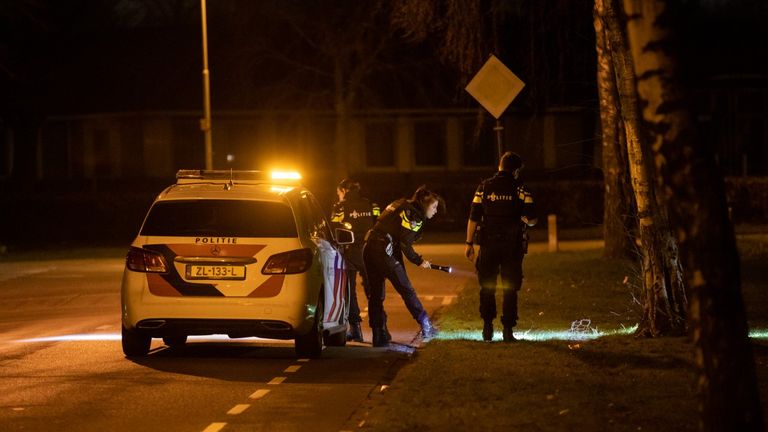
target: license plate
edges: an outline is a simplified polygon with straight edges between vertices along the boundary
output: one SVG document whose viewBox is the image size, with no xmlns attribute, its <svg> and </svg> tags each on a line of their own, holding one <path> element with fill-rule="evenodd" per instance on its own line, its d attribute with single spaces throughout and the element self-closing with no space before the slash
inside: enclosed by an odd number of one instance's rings
<svg viewBox="0 0 768 432">
<path fill-rule="evenodd" d="M 186 278 L 189 279 L 227 280 L 245 280 L 246 266 L 228 265 L 186 265 Z"/>
</svg>

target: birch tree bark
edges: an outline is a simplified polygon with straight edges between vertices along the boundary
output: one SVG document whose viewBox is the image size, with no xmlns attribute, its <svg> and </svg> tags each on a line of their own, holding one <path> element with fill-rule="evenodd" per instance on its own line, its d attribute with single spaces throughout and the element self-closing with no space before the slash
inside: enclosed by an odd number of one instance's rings
<svg viewBox="0 0 768 432">
<path fill-rule="evenodd" d="M 593 16 L 596 38 L 597 78 L 600 112 L 602 143 L 602 159 L 604 186 L 604 215 L 603 220 L 604 256 L 611 258 L 634 258 L 636 253 L 634 242 L 634 226 L 632 194 L 627 171 L 628 164 L 624 133 L 618 110 L 619 104 L 615 76 L 611 54 L 608 49 L 606 32 L 601 16 L 604 12 L 603 1 L 597 0 L 594 6 Z"/>
<path fill-rule="evenodd" d="M 665 215 L 657 202 L 653 180 L 653 169 L 650 148 L 642 139 L 635 76 L 631 56 L 620 16 L 619 0 L 596 0 L 595 9 L 604 25 L 608 50 L 611 54 L 619 97 L 620 115 L 625 134 L 632 189 L 637 207 L 639 237 L 641 245 L 643 280 L 643 293 L 642 298 L 643 314 L 636 335 L 652 337 L 683 334 L 685 330 L 685 313 L 687 302 L 682 281 L 682 270 L 678 264 L 676 244 L 671 236 Z"/>
<path fill-rule="evenodd" d="M 728 218 L 723 182 L 716 168 L 714 155 L 697 142 L 695 124 L 687 106 L 675 53 L 673 34 L 675 20 L 667 0 L 624 0 L 632 58 L 636 69 L 639 96 L 653 147 L 660 197 L 669 207 L 684 261 L 685 275 L 691 295 L 690 316 L 699 374 L 700 429 L 706 431 L 759 431 L 764 427 L 746 318 L 741 292 L 739 263 L 733 228 Z"/>
</svg>

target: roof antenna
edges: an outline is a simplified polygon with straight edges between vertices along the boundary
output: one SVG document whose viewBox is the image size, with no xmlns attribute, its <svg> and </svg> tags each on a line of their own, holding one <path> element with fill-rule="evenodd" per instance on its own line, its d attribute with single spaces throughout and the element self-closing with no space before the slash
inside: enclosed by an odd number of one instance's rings
<svg viewBox="0 0 768 432">
<path fill-rule="evenodd" d="M 233 176 L 233 170 L 234 169 L 230 168 L 230 176 L 229 183 L 226 183 L 224 187 L 225 190 L 230 190 L 234 187 Z"/>
</svg>

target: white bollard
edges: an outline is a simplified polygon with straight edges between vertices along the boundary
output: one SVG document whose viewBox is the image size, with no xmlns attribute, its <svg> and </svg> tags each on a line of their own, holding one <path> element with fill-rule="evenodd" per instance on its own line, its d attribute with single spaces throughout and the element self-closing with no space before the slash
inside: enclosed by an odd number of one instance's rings
<svg viewBox="0 0 768 432">
<path fill-rule="evenodd" d="M 559 249 L 558 237 L 557 232 L 557 218 L 555 214 L 549 214 L 548 217 L 548 248 L 549 252 L 557 252 Z"/>
</svg>

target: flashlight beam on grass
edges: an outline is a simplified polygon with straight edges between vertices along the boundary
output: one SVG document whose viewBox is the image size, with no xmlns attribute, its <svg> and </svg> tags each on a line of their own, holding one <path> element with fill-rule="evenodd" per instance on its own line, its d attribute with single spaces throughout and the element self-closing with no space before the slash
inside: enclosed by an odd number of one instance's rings
<svg viewBox="0 0 768 432">
<path fill-rule="evenodd" d="M 452 268 L 449 266 L 444 266 L 435 264 L 431 264 L 430 268 L 436 270 L 444 271 L 445 272 L 450 274 L 452 272 Z"/>
</svg>

